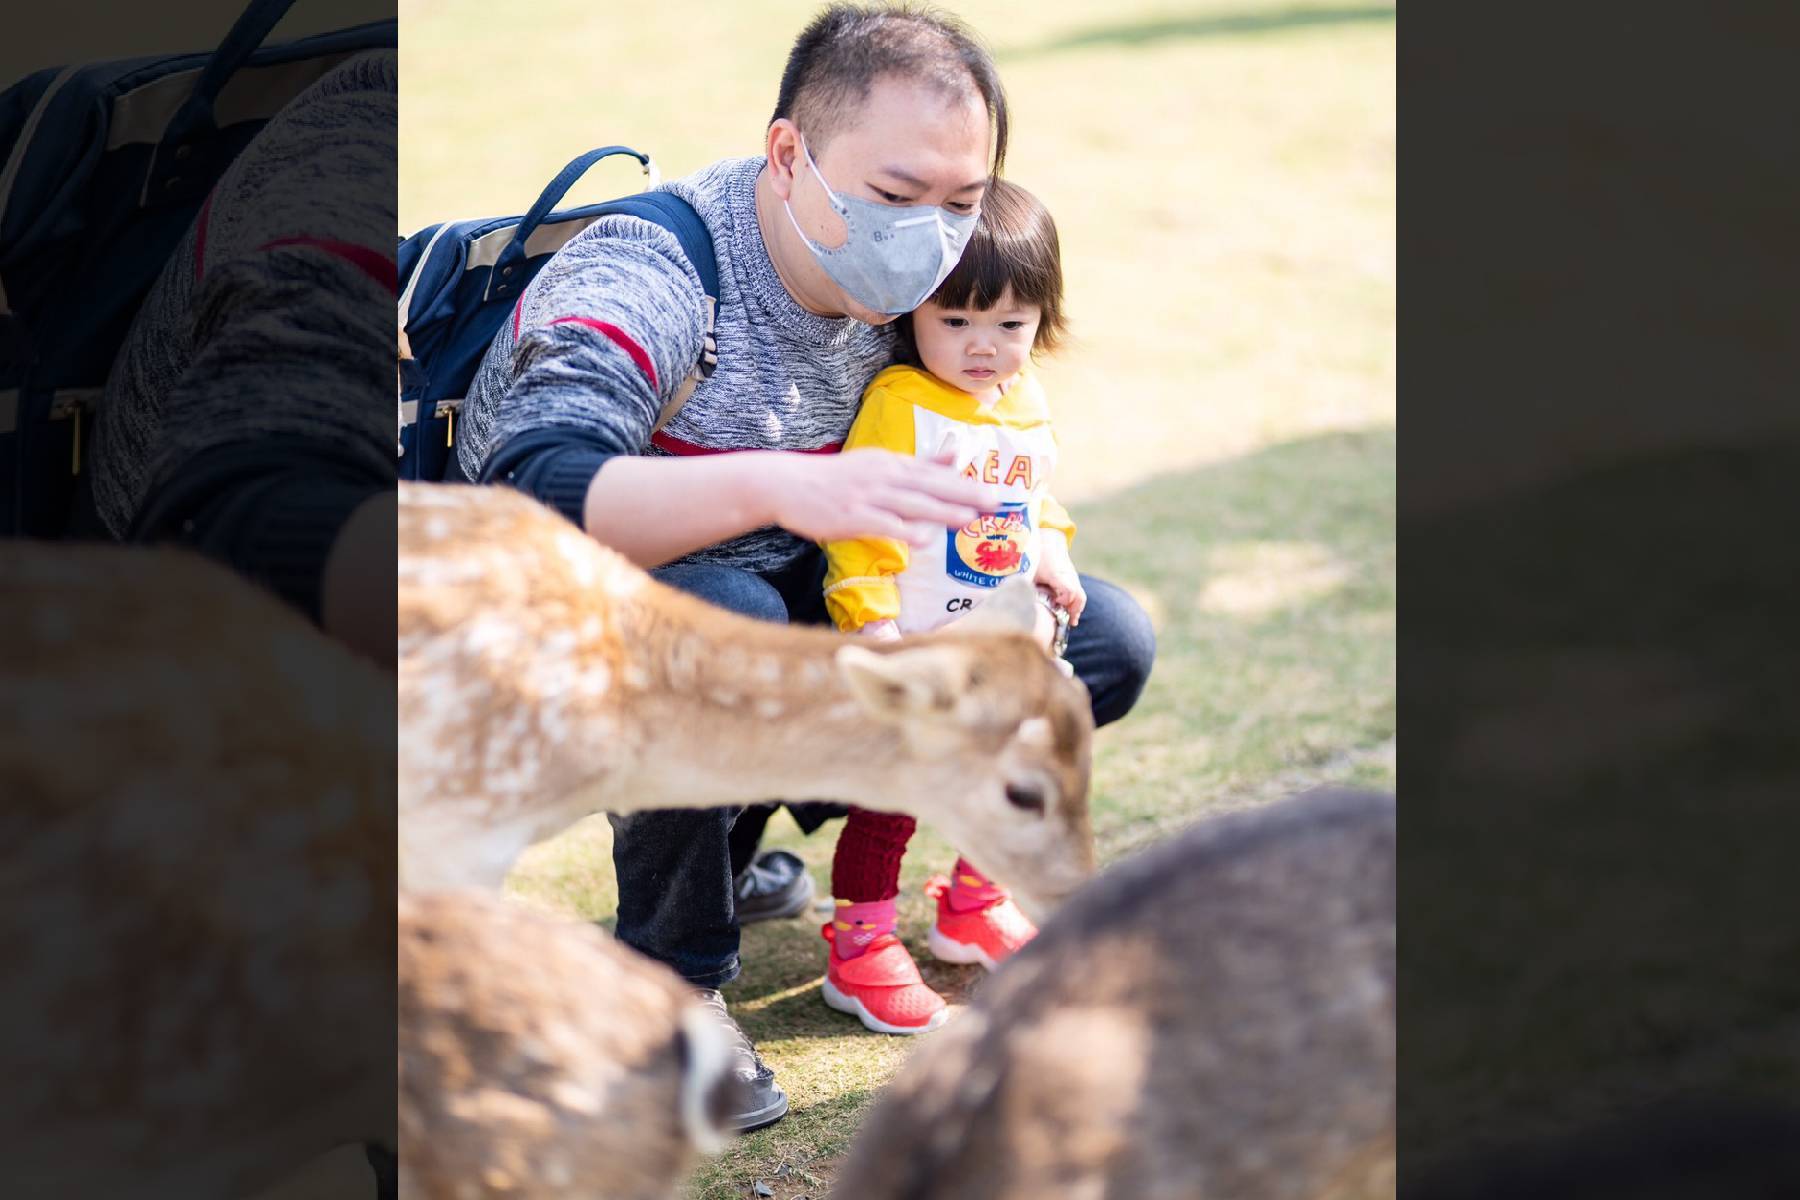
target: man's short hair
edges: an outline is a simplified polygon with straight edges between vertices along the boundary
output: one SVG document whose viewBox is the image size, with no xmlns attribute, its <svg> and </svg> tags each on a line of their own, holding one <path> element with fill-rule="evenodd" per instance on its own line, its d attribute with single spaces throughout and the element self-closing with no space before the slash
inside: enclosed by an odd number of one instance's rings
<svg viewBox="0 0 1800 1200">
<path fill-rule="evenodd" d="M 868 96 L 875 80 L 888 74 L 933 85 L 956 97 L 978 94 L 984 102 L 994 130 L 994 174 L 1003 167 L 1008 135 L 1006 99 L 992 58 L 968 28 L 953 16 L 912 4 L 835 3 L 823 11 L 798 36 L 787 60 L 772 121 L 787 118 L 799 126 L 816 148 L 822 146 Z"/>
</svg>

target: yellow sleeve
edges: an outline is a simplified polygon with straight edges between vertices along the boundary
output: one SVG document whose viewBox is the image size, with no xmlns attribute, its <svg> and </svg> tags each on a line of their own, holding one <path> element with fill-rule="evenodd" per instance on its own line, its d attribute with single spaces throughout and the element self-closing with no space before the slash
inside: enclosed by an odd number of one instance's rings
<svg viewBox="0 0 1800 1200">
<path fill-rule="evenodd" d="M 876 620 L 897 618 L 900 610 L 898 588 L 893 578 L 905 570 L 910 559 L 907 544 L 891 538 L 872 537 L 824 543 L 828 567 L 825 579 L 825 600 L 830 616 L 841 631 L 853 632 Z M 915 449 L 913 406 L 883 386 L 869 389 L 844 445 L 844 451 L 866 447 L 881 447 L 911 456 Z"/>
<path fill-rule="evenodd" d="M 1075 539 L 1076 527 L 1072 518 L 1064 507 L 1047 493 L 1043 498 L 1040 511 L 1040 527 L 1044 529 L 1054 529 L 1062 532 L 1067 542 L 1071 545 Z"/>
</svg>

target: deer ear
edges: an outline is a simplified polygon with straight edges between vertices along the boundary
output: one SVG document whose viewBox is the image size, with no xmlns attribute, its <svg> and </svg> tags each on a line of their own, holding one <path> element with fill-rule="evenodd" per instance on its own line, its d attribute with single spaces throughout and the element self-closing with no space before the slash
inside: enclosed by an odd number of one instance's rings
<svg viewBox="0 0 1800 1200">
<path fill-rule="evenodd" d="M 1023 575 L 1015 575 L 999 585 L 990 597 L 966 616 L 945 628 L 956 633 L 982 635 L 1020 633 L 1031 634 L 1035 631 L 1039 609 L 1035 585 Z"/>
<path fill-rule="evenodd" d="M 964 658 L 944 647 L 926 646 L 881 654 L 856 644 L 839 648 L 835 659 L 854 697 L 871 715 L 890 720 L 952 716 L 968 679 Z"/>
</svg>

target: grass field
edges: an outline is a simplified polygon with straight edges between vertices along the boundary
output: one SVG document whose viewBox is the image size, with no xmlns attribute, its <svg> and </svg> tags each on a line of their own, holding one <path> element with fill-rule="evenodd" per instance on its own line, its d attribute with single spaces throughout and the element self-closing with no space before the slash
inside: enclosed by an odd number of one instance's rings
<svg viewBox="0 0 1800 1200">
<path fill-rule="evenodd" d="M 1076 342 L 1042 371 L 1061 427 L 1065 463 L 1056 489 L 1080 522 L 1076 563 L 1131 588 L 1151 612 L 1160 636 L 1156 672 L 1137 712 L 1098 737 L 1093 799 L 1101 857 L 1109 861 L 1206 813 L 1258 803 L 1316 781 L 1347 780 L 1392 786 L 1394 770 L 1395 9 L 1382 5 L 1049 3 L 952 3 L 995 47 L 1016 119 L 1007 175 L 1042 195 L 1060 223 Z M 542 0 L 527 23 L 470 0 L 402 0 L 401 228 L 448 217 L 521 211 L 562 162 L 588 146 L 622 141 L 651 151 L 669 176 L 728 155 L 758 153 L 787 43 L 814 8 L 808 3 L 661 4 L 633 10 Z M 746 930 L 743 975 L 726 994 L 794 1100 L 790 1117 L 701 1167 L 688 1192 L 707 1199 L 744 1196 L 759 1178 L 778 1196 L 821 1196 L 860 1114 L 914 1044 L 870 1035 L 819 1000 L 824 945 L 812 920 Z M 607 824 L 596 818 L 531 853 L 512 884 L 529 902 L 605 920 L 614 906 Z M 924 952 L 923 878 L 950 862 L 951 848 L 926 829 L 906 859 L 901 926 L 931 981 L 959 1000 L 978 984 L 972 969 L 934 967 Z M 825 892 L 834 825 L 805 840 L 783 815 L 771 825 L 771 842 L 802 854 Z M 637 187 L 633 174 L 609 163 L 574 198 L 596 198 Z"/>
</svg>

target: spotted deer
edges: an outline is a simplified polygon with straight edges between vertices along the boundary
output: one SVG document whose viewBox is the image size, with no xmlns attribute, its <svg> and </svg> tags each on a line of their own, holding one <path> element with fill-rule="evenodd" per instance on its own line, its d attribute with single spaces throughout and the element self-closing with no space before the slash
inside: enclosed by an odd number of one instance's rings
<svg viewBox="0 0 1800 1200">
<path fill-rule="evenodd" d="M 530 1196 L 539 1200 L 572 1200 L 601 1195 L 621 1200 L 667 1200 L 697 1152 L 718 1150 L 727 1138 L 720 1116 L 735 1100 L 728 1036 L 673 971 L 618 944 L 589 923 L 540 914 L 489 890 L 400 895 L 398 912 L 399 1194 L 402 1200 L 468 1200 L 472 1197 Z"/>
<path fill-rule="evenodd" d="M 265 589 L 186 550 L 20 541 L 7 544 L 0 596 L 0 805 L 0 1004 L 8 1015 L 9 1086 L 0 1089 L 0 1127 L 8 1130 L 5 1191 L 12 1195 L 245 1195 L 273 1185 L 334 1146 L 351 1145 L 362 1175 L 360 1142 L 393 1143 L 394 876 L 394 676 L 343 647 Z"/>
<path fill-rule="evenodd" d="M 1396 810 L 1392 796 L 1326 791 L 1211 820 L 1109 869 L 1050 918 L 1036 939 L 998 971 L 963 1015 L 922 1047 L 887 1089 L 860 1130 L 832 1194 L 845 1200 L 1039 1200 L 1055 1198 L 1346 1200 L 1393 1196 L 1395 1187 Z"/>
<path fill-rule="evenodd" d="M 861 645 L 829 630 L 782 626 L 734 615 L 663 585 L 544 506 L 507 487 L 401 484 L 398 545 L 399 822 L 402 881 L 407 888 L 497 887 L 522 850 L 597 811 L 738 805 L 779 798 L 840 800 L 926 818 L 1032 907 L 1052 905 L 1091 875 L 1094 856 L 1086 802 L 1093 721 L 1084 686 L 1064 675 L 1029 635 L 1037 613 L 1028 582 L 1006 587 L 956 628 L 900 642 Z"/>
</svg>

